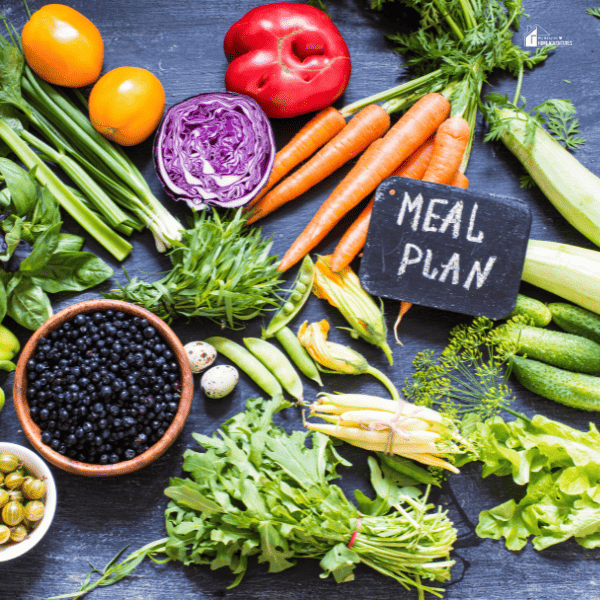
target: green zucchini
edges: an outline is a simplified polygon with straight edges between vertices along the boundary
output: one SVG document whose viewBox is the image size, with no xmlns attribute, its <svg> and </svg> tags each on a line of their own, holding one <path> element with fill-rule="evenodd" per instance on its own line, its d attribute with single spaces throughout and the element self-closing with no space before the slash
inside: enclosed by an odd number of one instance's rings
<svg viewBox="0 0 600 600">
<path fill-rule="evenodd" d="M 516 301 L 515 306 L 507 318 L 511 318 L 518 315 L 522 315 L 530 319 L 532 325 L 539 327 L 545 327 L 552 321 L 552 315 L 548 307 L 542 302 L 522 294 L 518 294 Z"/>
<path fill-rule="evenodd" d="M 555 323 L 564 330 L 572 334 L 580 335 L 600 344 L 600 315 L 578 306 L 558 302 L 556 303 L 551 303 L 547 306 L 553 317 Z"/>
<path fill-rule="evenodd" d="M 600 411 L 600 378 L 587 374 L 570 372 L 535 360 L 514 356 L 511 361 L 512 371 L 520 383 L 529 390 L 543 397 L 574 408 L 589 411 Z"/>
<path fill-rule="evenodd" d="M 600 373 L 600 344 L 581 336 L 563 332 L 530 326 L 509 323 L 496 328 L 496 340 L 516 345 L 516 353 L 570 371 L 585 373 Z"/>
</svg>

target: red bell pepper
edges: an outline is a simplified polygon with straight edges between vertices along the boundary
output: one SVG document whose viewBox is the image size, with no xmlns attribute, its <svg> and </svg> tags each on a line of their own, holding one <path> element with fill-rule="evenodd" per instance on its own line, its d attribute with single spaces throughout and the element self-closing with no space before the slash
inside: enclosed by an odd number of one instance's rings
<svg viewBox="0 0 600 600">
<path fill-rule="evenodd" d="M 351 70 L 351 62 L 347 46 L 340 33 L 329 17 L 319 9 L 306 4 L 281 2 L 259 6 L 251 10 L 231 27 L 225 36 L 224 49 L 229 64 L 225 78 L 226 90 L 246 94 L 255 98 L 269 117 L 281 118 L 295 116 L 318 110 L 330 105 L 342 95 L 348 83 Z"/>
</svg>

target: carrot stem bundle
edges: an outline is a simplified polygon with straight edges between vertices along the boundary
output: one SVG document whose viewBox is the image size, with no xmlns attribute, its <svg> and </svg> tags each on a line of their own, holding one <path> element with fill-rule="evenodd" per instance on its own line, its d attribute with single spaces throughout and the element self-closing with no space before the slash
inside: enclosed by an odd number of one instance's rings
<svg viewBox="0 0 600 600">
<path fill-rule="evenodd" d="M 294 168 L 312 155 L 320 148 L 328 142 L 346 126 L 346 120 L 339 110 L 333 107 L 328 107 L 320 111 L 309 120 L 276 155 L 272 171 L 266 186 L 261 191 L 245 208 L 244 213 L 253 206 L 276 184 Z"/>
<path fill-rule="evenodd" d="M 269 214 L 286 203 L 298 197 L 349 161 L 358 155 L 374 141 L 382 136 L 390 128 L 390 118 L 388 113 L 378 105 L 368 105 L 359 112 L 347 123 L 343 129 L 315 154 L 312 158 L 273 189 L 252 206 L 253 212 L 246 223 L 250 224 Z"/>
<path fill-rule="evenodd" d="M 337 186 L 281 260 L 278 269 L 283 272 L 298 262 L 328 234 L 344 215 L 357 205 L 361 200 L 374 191 L 377 186 L 394 172 L 403 161 L 407 158 L 432 135 L 449 115 L 450 105 L 447 99 L 441 94 L 431 93 L 418 100 L 396 123 L 386 134 L 377 148 L 371 155 L 368 161 L 360 161 Z"/>
</svg>

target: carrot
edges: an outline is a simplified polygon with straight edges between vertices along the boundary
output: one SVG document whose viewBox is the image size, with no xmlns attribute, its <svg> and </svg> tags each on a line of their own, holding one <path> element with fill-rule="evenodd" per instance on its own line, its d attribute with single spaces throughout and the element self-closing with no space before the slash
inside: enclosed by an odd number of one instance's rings
<svg viewBox="0 0 600 600">
<path fill-rule="evenodd" d="M 414 179 L 422 179 L 427 169 L 432 155 L 435 136 L 432 135 L 412 154 L 404 161 L 392 175 L 393 176 L 402 176 Z"/>
<path fill-rule="evenodd" d="M 470 135 L 470 127 L 468 121 L 462 117 L 452 116 L 445 120 L 439 127 L 435 135 L 433 151 L 429 164 L 422 180 L 435 183 L 448 184 L 460 166 Z"/>
<path fill-rule="evenodd" d="M 367 160 L 356 165 L 337 186 L 286 253 L 278 266 L 279 271 L 285 271 L 300 260 L 326 236 L 342 217 L 368 195 L 407 158 L 433 134 L 447 117 L 450 111 L 450 104 L 442 94 L 430 93 L 418 100 L 397 122 L 384 136 L 382 142 Z"/>
<path fill-rule="evenodd" d="M 465 188 L 466 189 L 469 185 L 469 181 L 467 177 L 460 171 L 456 171 L 452 179 L 449 183 L 450 186 Z"/>
<path fill-rule="evenodd" d="M 284 204 L 296 198 L 318 183 L 367 148 L 371 142 L 380 137 L 387 131 L 390 125 L 390 118 L 387 112 L 378 105 L 372 104 L 364 108 L 355 115 L 340 132 L 306 163 L 284 180 L 253 206 L 254 211 L 246 223 L 250 224 L 269 214 Z"/>
<path fill-rule="evenodd" d="M 311 156 L 321 147 L 330 140 L 345 127 L 346 121 L 340 111 L 333 107 L 327 107 L 319 112 L 308 121 L 276 155 L 272 171 L 266 186 L 261 191 L 244 209 L 244 213 L 260 200 L 267 192 L 296 166 Z"/>
</svg>

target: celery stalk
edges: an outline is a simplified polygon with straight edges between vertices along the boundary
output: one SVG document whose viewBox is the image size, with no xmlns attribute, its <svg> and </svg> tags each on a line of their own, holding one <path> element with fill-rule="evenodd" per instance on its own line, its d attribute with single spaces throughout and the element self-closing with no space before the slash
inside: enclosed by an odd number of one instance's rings
<svg viewBox="0 0 600 600">
<path fill-rule="evenodd" d="M 81 203 L 63 182 L 58 177 L 3 120 L 0 120 L 0 137 L 11 149 L 25 165 L 29 169 L 36 167 L 35 172 L 36 178 L 41 184 L 46 186 L 64 209 L 102 245 L 119 260 L 123 260 L 132 251 L 132 246 L 111 229 L 94 213 Z"/>
<path fill-rule="evenodd" d="M 567 150 L 540 126 L 536 126 L 531 142 L 526 137 L 526 128 L 531 127 L 530 118 L 527 114 L 509 109 L 501 109 L 498 114 L 502 120 L 510 120 L 510 127 L 506 128 L 501 136 L 502 141 L 524 166 L 540 189 L 569 223 L 594 243 L 600 246 L 600 179 L 585 167 Z"/>
<path fill-rule="evenodd" d="M 596 313 L 600 313 L 600 252 L 561 243 L 529 239 L 522 276 L 522 280 L 555 294 Z"/>
</svg>

